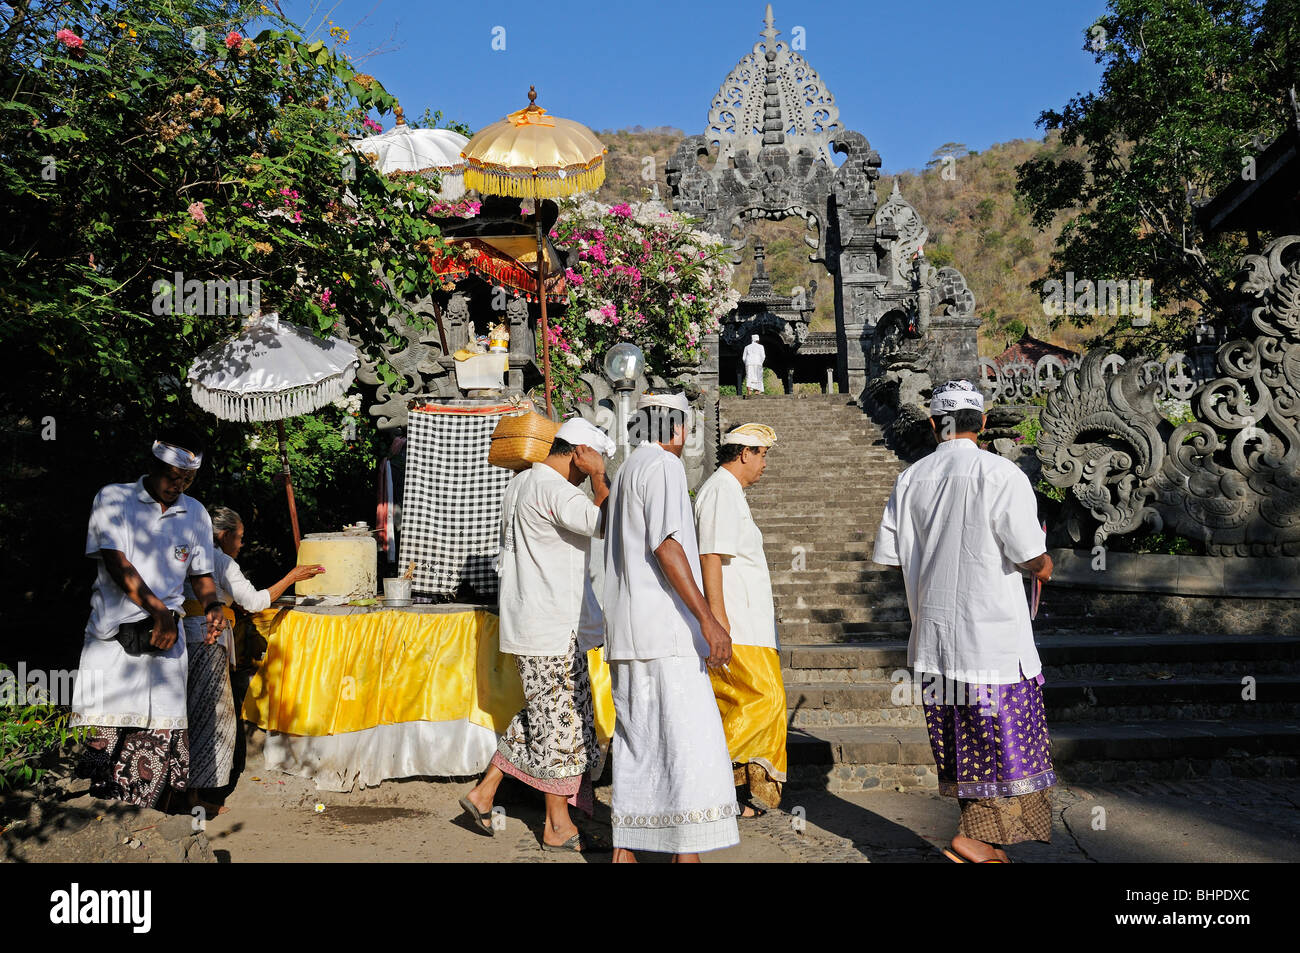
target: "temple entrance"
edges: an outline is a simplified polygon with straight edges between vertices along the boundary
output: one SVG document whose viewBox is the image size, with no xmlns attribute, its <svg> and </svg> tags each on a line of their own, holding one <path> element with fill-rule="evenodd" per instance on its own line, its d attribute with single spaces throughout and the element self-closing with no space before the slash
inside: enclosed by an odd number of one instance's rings
<svg viewBox="0 0 1300 953">
<path fill-rule="evenodd" d="M 700 369 L 700 383 L 706 388 L 731 383 L 736 343 L 747 344 L 754 327 L 784 345 L 770 350 L 771 365 L 793 384 L 800 376 L 819 383 L 833 341 L 833 377 L 840 390 L 869 405 L 878 322 L 887 312 L 900 310 L 923 343 L 931 375 L 975 378 L 979 370 L 974 348 L 974 302 L 959 271 L 929 267 L 923 254 L 927 231 L 915 210 L 896 189 L 882 203 L 875 192 L 882 159 L 862 134 L 844 128 L 833 96 L 812 66 L 779 37 L 769 4 L 758 44 L 732 69 L 713 98 L 704 134 L 683 138 L 666 169 L 674 209 L 700 219 L 706 229 L 736 241 L 740 259 L 755 259 L 750 292 L 723 327 L 710 365 Z M 753 226 L 803 220 L 807 262 L 823 266 L 831 287 L 819 287 L 811 309 L 768 275 L 758 278 L 755 241 L 776 239 Z M 814 327 L 814 318 L 833 315 L 833 328 Z"/>
</svg>

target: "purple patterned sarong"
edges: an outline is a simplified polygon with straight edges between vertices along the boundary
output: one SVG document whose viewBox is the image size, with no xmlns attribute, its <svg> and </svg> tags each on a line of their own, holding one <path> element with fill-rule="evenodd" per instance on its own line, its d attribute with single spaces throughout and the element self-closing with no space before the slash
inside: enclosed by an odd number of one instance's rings
<svg viewBox="0 0 1300 953">
<path fill-rule="evenodd" d="M 974 799 L 1019 796 L 1056 785 L 1041 691 L 1042 675 L 1006 685 L 977 685 L 946 680 L 936 674 L 921 673 L 923 709 L 937 770 L 940 795 Z"/>
</svg>

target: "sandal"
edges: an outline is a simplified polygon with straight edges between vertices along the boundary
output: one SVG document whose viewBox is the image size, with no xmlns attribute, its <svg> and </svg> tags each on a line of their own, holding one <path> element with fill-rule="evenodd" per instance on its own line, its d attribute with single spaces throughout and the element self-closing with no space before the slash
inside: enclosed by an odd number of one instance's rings
<svg viewBox="0 0 1300 953">
<path fill-rule="evenodd" d="M 992 858 L 982 861 L 972 861 L 965 858 L 958 854 L 950 848 L 942 848 L 943 855 L 955 863 L 997 863 L 999 864 L 1010 863 L 1009 859 L 1005 861 L 999 858 Z"/>
<path fill-rule="evenodd" d="M 470 825 L 483 835 L 491 837 L 495 835 L 495 830 L 492 824 L 492 817 L 491 812 L 481 812 L 469 799 L 467 795 L 459 799 L 459 804 L 469 816 Z"/>
<path fill-rule="evenodd" d="M 767 812 L 766 809 L 761 808 L 750 800 L 739 801 L 742 810 L 738 817 L 745 820 L 753 820 L 764 817 Z M 754 812 L 751 814 L 745 814 L 746 810 Z"/>
<path fill-rule="evenodd" d="M 543 839 L 541 842 L 542 850 L 549 852 L 562 852 L 583 853 L 581 842 L 582 836 L 580 832 L 567 839 L 562 845 L 553 845 L 549 844 Z"/>
</svg>

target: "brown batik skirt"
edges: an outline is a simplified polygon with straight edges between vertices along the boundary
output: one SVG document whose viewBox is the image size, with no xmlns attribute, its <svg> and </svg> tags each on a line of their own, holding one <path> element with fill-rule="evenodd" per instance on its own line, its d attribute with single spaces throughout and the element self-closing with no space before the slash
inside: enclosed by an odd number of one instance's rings
<svg viewBox="0 0 1300 953">
<path fill-rule="evenodd" d="M 960 811 L 959 833 L 963 836 L 991 844 L 1005 845 L 1031 841 L 1051 842 L 1051 808 L 1048 791 L 1044 789 L 1022 795 L 994 798 L 972 799 L 959 799 Z"/>
<path fill-rule="evenodd" d="M 92 726 L 93 735 L 87 739 L 76 774 L 91 780 L 90 793 L 92 797 L 119 800 L 142 807 L 160 808 L 168 789 L 183 791 L 188 787 L 189 757 L 187 730 Z"/>
<path fill-rule="evenodd" d="M 509 722 L 491 762 L 501 771 L 545 793 L 561 795 L 590 816 L 593 805 L 591 785 L 603 766 L 603 757 L 595 733 L 592 695 L 586 654 L 577 647 L 576 634 L 571 636 L 567 653 L 559 656 L 515 656 L 526 704 Z"/>
</svg>

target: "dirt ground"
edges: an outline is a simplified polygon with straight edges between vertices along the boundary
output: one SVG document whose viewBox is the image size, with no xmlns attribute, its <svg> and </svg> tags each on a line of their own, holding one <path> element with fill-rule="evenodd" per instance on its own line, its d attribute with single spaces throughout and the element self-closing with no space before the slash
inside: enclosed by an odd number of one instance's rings
<svg viewBox="0 0 1300 953">
<path fill-rule="evenodd" d="M 218 862 L 312 861 L 605 863 L 611 859 L 607 851 L 581 856 L 542 852 L 540 848 L 541 796 L 508 779 L 497 802 L 505 811 L 505 827 L 490 838 L 475 833 L 464 824 L 457 800 L 474 781 L 399 780 L 343 794 L 317 791 L 312 781 L 250 766 L 228 801 L 229 812 L 207 822 L 206 835 Z M 1208 780 L 1055 788 L 1053 841 L 1012 846 L 1009 854 L 1018 862 L 1253 861 L 1300 861 L 1300 798 L 1289 780 Z M 741 842 L 737 847 L 705 855 L 706 862 L 738 863 L 789 862 L 947 862 L 938 851 L 953 835 L 957 814 L 955 801 L 925 791 L 840 794 L 805 789 L 788 791 L 783 810 L 740 822 Z M 609 841 L 608 785 L 597 787 L 596 817 L 578 825 Z M 664 857 L 643 853 L 643 861 L 665 861 Z"/>
<path fill-rule="evenodd" d="M 606 863 L 612 858 L 608 850 L 579 855 L 541 851 L 542 796 L 509 778 L 498 791 L 503 825 L 491 838 L 470 830 L 457 803 L 474 779 L 409 779 L 344 793 L 320 792 L 311 780 L 268 770 L 255 748 L 227 798 L 228 812 L 210 819 L 148 810 L 90 798 L 87 781 L 71 778 L 72 758 L 65 758 L 39 789 L 0 799 L 0 860 L 14 862 L 132 863 L 379 862 L 469 862 Z M 1224 862 L 1300 862 L 1300 797 L 1293 779 L 1228 778 L 1055 787 L 1052 843 L 1014 845 L 1008 851 L 1013 860 L 1027 863 Z M 788 788 L 782 810 L 740 823 L 740 845 L 705 855 L 706 863 L 949 863 L 938 851 L 953 835 L 957 818 L 956 802 L 928 791 L 881 791 L 837 794 L 808 788 Z M 609 844 L 609 785 L 596 787 L 596 815 L 590 820 L 573 811 L 580 827 Z M 665 855 L 641 854 L 643 862 L 666 862 Z"/>
</svg>

